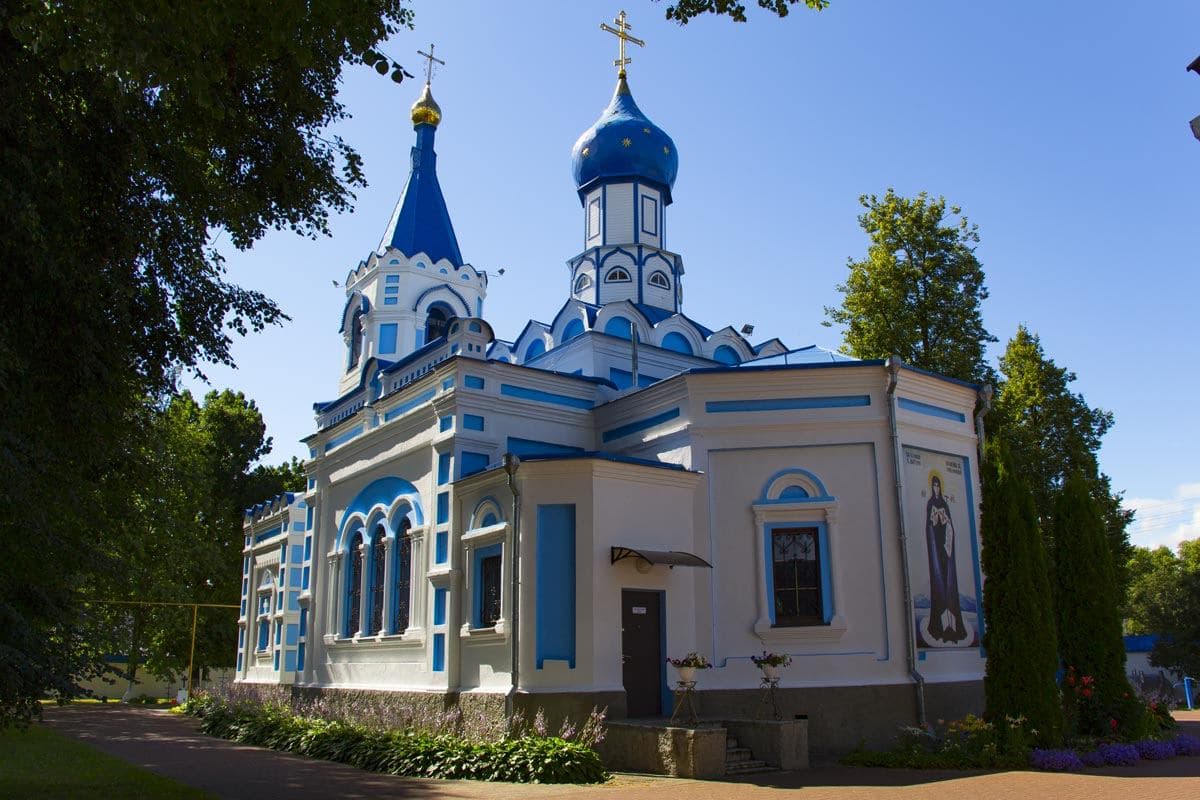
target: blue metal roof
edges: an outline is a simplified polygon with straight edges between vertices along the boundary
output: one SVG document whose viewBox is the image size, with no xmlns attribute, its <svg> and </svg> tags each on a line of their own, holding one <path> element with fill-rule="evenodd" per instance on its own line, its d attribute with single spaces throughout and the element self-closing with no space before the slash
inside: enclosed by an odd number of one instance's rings
<svg viewBox="0 0 1200 800">
<path fill-rule="evenodd" d="M 380 245 L 380 250 L 390 246 L 411 257 L 423 251 L 435 262 L 445 257 L 456 267 L 463 266 L 463 261 L 436 173 L 436 154 L 433 147 L 435 130 L 433 125 L 423 123 L 415 126 L 417 141 L 411 152 L 411 171 Z"/>
</svg>

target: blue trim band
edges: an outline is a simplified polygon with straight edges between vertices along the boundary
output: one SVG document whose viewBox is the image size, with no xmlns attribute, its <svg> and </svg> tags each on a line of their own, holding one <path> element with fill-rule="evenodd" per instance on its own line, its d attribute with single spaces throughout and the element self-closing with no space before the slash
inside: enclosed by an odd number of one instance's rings
<svg viewBox="0 0 1200 800">
<path fill-rule="evenodd" d="M 585 398 L 580 398 L 537 390 L 515 385 L 502 383 L 500 387 L 501 395 L 522 399 L 565 406 L 580 409 L 591 409 L 593 405 L 593 400 Z"/>
<path fill-rule="evenodd" d="M 357 437 L 363 433 L 363 428 L 361 424 L 343 433 L 338 436 L 331 439 L 327 442 L 324 449 L 326 453 L 344 444 Z"/>
<path fill-rule="evenodd" d="M 389 421 L 404 414 L 433 399 L 435 392 L 434 390 L 428 390 L 403 403 L 398 405 L 384 413 L 383 418 L 385 422 Z"/>
<path fill-rule="evenodd" d="M 680 409 L 676 407 L 656 415 L 605 431 L 602 435 L 602 441 L 606 443 L 642 431 L 652 428 L 680 416 Z"/>
<path fill-rule="evenodd" d="M 953 410 L 903 397 L 898 397 L 898 404 L 900 408 L 917 413 L 964 423 L 967 421 L 964 414 Z"/>
<path fill-rule="evenodd" d="M 870 405 L 870 395 L 846 395 L 840 396 L 786 398 L 774 398 L 747 400 L 709 401 L 705 402 L 705 412 L 710 413 L 755 412 L 785 410 L 802 410 L 832 408 L 864 407 Z"/>
</svg>

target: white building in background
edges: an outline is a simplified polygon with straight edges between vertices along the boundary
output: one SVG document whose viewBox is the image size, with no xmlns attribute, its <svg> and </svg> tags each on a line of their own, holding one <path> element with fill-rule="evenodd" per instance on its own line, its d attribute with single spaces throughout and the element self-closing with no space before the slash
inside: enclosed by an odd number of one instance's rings
<svg viewBox="0 0 1200 800">
<path fill-rule="evenodd" d="M 779 685 L 785 714 L 808 714 L 812 749 L 837 750 L 890 736 L 897 724 L 915 722 L 922 703 L 931 719 L 982 709 L 981 588 L 978 535 L 977 386 L 880 361 L 858 361 L 812 346 L 792 350 L 776 339 L 754 343 L 732 327 L 709 328 L 683 314 L 683 258 L 668 248 L 666 216 L 679 161 L 673 140 L 638 109 L 622 71 L 611 103 L 575 145 L 571 161 L 585 229 L 581 252 L 569 260 L 562 306 L 544 323 L 531 320 L 511 342 L 497 339 L 483 316 L 488 277 L 463 260 L 437 179 L 433 138 L 442 116 L 428 86 L 411 111 L 416 134 L 410 176 L 380 246 L 348 274 L 340 327 L 347 353 L 336 374 L 338 399 L 317 404 L 306 491 L 248 510 L 237 679 L 314 688 L 446 694 L 462 702 L 504 703 L 567 713 L 608 705 L 610 718 L 669 715 L 675 676 L 664 660 L 697 650 L 716 665 L 698 683 L 702 714 L 751 714 L 762 677 L 749 658 L 765 650 L 794 656 Z"/>
</svg>

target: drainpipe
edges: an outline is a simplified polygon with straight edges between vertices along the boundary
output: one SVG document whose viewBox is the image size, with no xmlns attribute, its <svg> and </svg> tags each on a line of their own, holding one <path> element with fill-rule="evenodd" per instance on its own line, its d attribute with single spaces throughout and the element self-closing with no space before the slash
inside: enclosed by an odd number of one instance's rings
<svg viewBox="0 0 1200 800">
<path fill-rule="evenodd" d="M 519 613 L 521 596 L 520 589 L 520 539 L 521 495 L 516 482 L 516 475 L 520 465 L 520 458 L 509 451 L 503 455 L 503 467 L 507 475 L 507 483 L 512 496 L 512 544 L 510 566 L 512 606 L 510 615 L 511 632 L 510 636 L 511 648 L 511 687 L 506 699 L 506 724 L 511 725 L 514 717 L 515 707 L 515 697 L 519 683 Z"/>
<path fill-rule="evenodd" d="M 975 416 L 975 426 L 977 437 L 978 456 L 980 464 L 984 460 L 985 440 L 984 416 L 991 410 L 994 391 L 993 386 L 989 383 L 983 385 L 978 392 L 978 406 Z"/>
<path fill-rule="evenodd" d="M 888 373 L 887 390 L 890 432 L 893 448 L 896 505 L 903 580 L 903 596 L 905 609 L 906 657 L 910 677 L 914 680 L 917 704 L 918 725 L 923 728 L 927 725 L 924 688 L 925 680 L 917 668 L 917 659 L 914 626 L 915 619 L 912 594 L 911 574 L 909 568 L 904 504 L 902 448 L 897 424 L 897 399 L 895 395 L 899 372 L 904 364 L 898 355 L 892 355 L 884 362 Z"/>
<path fill-rule="evenodd" d="M 632 320 L 630 324 L 631 342 L 631 390 L 636 391 L 639 385 L 639 352 L 638 348 L 639 330 L 637 323 Z"/>
</svg>

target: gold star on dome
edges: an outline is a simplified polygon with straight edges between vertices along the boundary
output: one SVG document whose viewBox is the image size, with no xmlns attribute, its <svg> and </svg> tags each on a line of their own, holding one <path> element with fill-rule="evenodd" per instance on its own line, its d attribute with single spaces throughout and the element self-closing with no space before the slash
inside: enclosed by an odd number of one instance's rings
<svg viewBox="0 0 1200 800">
<path fill-rule="evenodd" d="M 587 157 L 590 153 L 590 147 L 585 147 L 581 152 L 581 156 Z"/>
<path fill-rule="evenodd" d="M 650 128 L 646 127 L 645 126 L 642 130 L 643 134 L 649 135 L 651 132 Z"/>
<path fill-rule="evenodd" d="M 632 142 L 631 138 L 626 137 L 621 142 L 623 146 L 627 148 L 631 146 Z"/>
<path fill-rule="evenodd" d="M 670 151 L 669 147 L 665 146 L 664 145 L 663 150 L 663 151 L 665 155 L 669 155 Z"/>
</svg>

